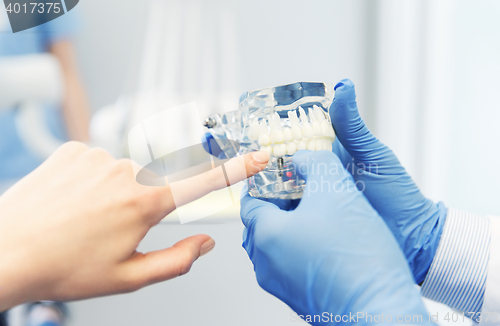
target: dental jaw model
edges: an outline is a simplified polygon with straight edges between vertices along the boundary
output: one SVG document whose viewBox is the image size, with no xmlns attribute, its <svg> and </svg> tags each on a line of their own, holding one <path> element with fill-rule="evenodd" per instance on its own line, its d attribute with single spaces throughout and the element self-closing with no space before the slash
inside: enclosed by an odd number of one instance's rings
<svg viewBox="0 0 500 326">
<path fill-rule="evenodd" d="M 227 157 L 259 150 L 266 151 L 270 154 L 271 158 L 267 167 L 264 171 L 248 179 L 248 192 L 252 197 L 287 199 L 298 199 L 302 197 L 305 182 L 298 174 L 292 163 L 292 157 L 297 151 L 304 150 L 318 151 L 323 150 L 331 151 L 335 135 L 328 113 L 334 94 L 333 85 L 329 84 L 303 82 L 278 87 L 259 90 L 246 93 L 240 99 L 239 110 L 220 115 L 216 114 L 207 117 L 205 124 Z M 234 142 L 226 142 L 227 138 Z M 240 144 L 237 149 L 235 143 Z"/>
</svg>

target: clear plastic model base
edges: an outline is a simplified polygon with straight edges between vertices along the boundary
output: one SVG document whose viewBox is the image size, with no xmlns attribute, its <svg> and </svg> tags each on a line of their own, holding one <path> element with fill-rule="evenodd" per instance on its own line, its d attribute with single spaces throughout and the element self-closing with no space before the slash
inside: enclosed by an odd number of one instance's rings
<svg viewBox="0 0 500 326">
<path fill-rule="evenodd" d="M 223 114 L 214 114 L 206 118 L 205 124 L 227 157 L 233 157 L 237 155 L 260 150 L 269 152 L 271 159 L 266 169 L 262 172 L 248 179 L 248 191 L 252 197 L 283 199 L 298 199 L 302 197 L 305 182 L 296 172 L 292 162 L 292 157 L 297 151 L 304 150 L 316 151 L 321 150 L 332 150 L 332 144 L 335 139 L 335 135 L 329 116 L 329 108 L 334 98 L 334 88 L 332 84 L 301 82 L 288 85 L 258 90 L 245 93 L 240 99 L 239 110 Z M 236 141 L 228 142 L 227 139 Z M 235 146 L 235 142 L 240 146 Z"/>
</svg>

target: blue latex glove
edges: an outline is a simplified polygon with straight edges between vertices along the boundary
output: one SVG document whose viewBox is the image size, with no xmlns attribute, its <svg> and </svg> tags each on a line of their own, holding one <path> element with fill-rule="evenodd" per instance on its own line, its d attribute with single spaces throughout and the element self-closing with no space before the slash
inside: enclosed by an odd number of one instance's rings
<svg viewBox="0 0 500 326">
<path fill-rule="evenodd" d="M 335 97 L 330 109 L 330 116 L 340 144 L 337 140 L 334 145 L 334 151 L 341 159 L 346 167 L 350 163 L 349 170 L 360 188 L 371 204 L 385 221 L 396 238 L 408 261 L 416 282 L 420 284 L 425 278 L 436 252 L 442 232 L 447 211 L 443 203 L 436 203 L 424 197 L 392 151 L 375 137 L 366 126 L 358 111 L 354 86 L 350 80 L 346 79 L 335 85 L 336 92 Z"/>
<path fill-rule="evenodd" d="M 393 322 L 397 321 L 398 316 L 421 316 L 419 324 L 429 324 L 428 317 L 403 254 L 393 236 L 382 219 L 357 189 L 350 174 L 345 171 L 336 155 L 327 151 L 316 152 L 302 151 L 295 154 L 293 162 L 307 182 L 304 196 L 296 209 L 292 211 L 282 210 L 275 204 L 247 196 L 242 199 L 241 217 L 245 227 L 243 245 L 254 265 L 257 279 L 261 287 L 287 304 L 296 312 L 313 325 L 325 325 L 342 319 L 345 324 L 359 323 L 364 324 L 374 323 L 368 316 L 385 316 L 383 320 L 378 320 L 377 324 L 391 324 L 386 316 L 390 315 Z M 314 315 L 321 315 L 321 320 L 314 321 Z M 417 319 L 410 321 L 417 324 Z"/>
</svg>

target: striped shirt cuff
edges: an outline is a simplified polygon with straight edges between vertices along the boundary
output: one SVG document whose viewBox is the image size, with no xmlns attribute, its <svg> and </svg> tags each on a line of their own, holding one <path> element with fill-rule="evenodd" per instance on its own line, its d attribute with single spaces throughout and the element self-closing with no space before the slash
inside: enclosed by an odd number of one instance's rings
<svg viewBox="0 0 500 326">
<path fill-rule="evenodd" d="M 443 303 L 456 310 L 474 314 L 481 311 L 485 289 L 489 256 L 490 236 L 489 219 L 485 216 L 477 215 L 449 208 L 440 242 L 437 251 L 422 287 L 421 293 L 425 297 L 438 302 Z"/>
</svg>

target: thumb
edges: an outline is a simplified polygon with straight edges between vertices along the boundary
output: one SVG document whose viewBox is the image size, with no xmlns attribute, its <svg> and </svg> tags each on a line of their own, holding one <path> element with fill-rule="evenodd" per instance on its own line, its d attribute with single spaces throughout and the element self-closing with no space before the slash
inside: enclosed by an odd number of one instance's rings
<svg viewBox="0 0 500 326">
<path fill-rule="evenodd" d="M 351 80 L 345 78 L 335 86 L 335 97 L 330 109 L 330 117 L 336 133 L 339 140 L 347 151 L 356 161 L 364 163 L 375 162 L 379 157 L 381 152 L 386 148 L 370 131 L 366 126 L 362 118 L 360 117 L 356 101 L 355 87 Z"/>
<path fill-rule="evenodd" d="M 189 272 L 194 262 L 200 257 L 211 251 L 215 245 L 215 241 L 207 235 L 197 235 L 185 239 L 178 242 L 173 246 L 169 248 L 152 252 L 145 254 L 136 254 L 125 266 L 125 274 L 128 275 L 128 281 L 132 283 L 132 288 L 138 289 L 148 285 L 168 280 L 185 274 Z"/>
</svg>

